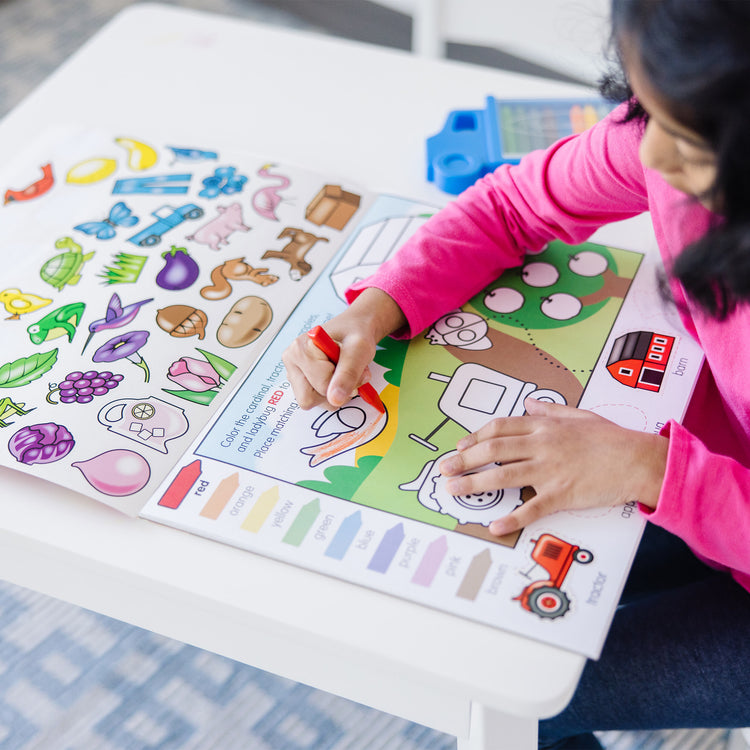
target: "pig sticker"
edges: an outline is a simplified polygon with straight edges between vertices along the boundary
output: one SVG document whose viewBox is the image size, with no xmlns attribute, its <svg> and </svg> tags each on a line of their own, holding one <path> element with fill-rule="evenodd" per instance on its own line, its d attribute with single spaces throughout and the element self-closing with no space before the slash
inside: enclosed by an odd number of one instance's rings
<svg viewBox="0 0 750 750">
<path fill-rule="evenodd" d="M 168 452 L 166 445 L 167 441 L 182 436 L 188 431 L 189 423 L 184 414 L 184 410 L 155 397 L 139 398 L 124 398 L 111 402 L 103 407 L 98 414 L 98 421 L 111 431 L 165 454 Z"/>
<path fill-rule="evenodd" d="M 227 206 L 217 206 L 218 215 L 203 225 L 193 234 L 185 238 L 206 245 L 215 251 L 220 250 L 220 246 L 229 244 L 228 237 L 236 231 L 248 232 L 251 228 L 243 223 L 242 209 L 240 203 L 236 202 Z"/>
</svg>

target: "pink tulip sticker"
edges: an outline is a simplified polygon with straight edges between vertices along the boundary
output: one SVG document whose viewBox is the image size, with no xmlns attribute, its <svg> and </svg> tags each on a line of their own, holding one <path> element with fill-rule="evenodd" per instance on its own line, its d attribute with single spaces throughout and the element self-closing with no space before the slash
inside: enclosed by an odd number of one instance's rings
<svg viewBox="0 0 750 750">
<path fill-rule="evenodd" d="M 208 361 L 200 360 L 189 357 L 184 357 L 171 364 L 168 371 L 168 378 L 181 387 L 193 392 L 202 392 L 221 386 L 221 376 Z"/>
<path fill-rule="evenodd" d="M 202 405 L 209 405 L 218 391 L 236 370 L 236 366 L 224 359 L 209 352 L 195 348 L 205 358 L 202 360 L 191 357 L 183 357 L 171 364 L 167 372 L 167 376 L 171 381 L 180 386 L 184 390 L 168 389 L 163 389 L 166 393 Z"/>
</svg>

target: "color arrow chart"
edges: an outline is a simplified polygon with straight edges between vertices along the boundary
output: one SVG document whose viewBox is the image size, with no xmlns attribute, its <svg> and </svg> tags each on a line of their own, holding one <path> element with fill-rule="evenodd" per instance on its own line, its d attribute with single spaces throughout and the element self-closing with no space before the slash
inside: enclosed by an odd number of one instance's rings
<svg viewBox="0 0 750 750">
<path fill-rule="evenodd" d="M 382 519 L 382 513 L 366 508 L 351 509 L 351 504 L 334 498 L 326 498 L 326 515 L 331 532 L 324 537 L 326 544 L 313 547 L 306 544 L 312 530 L 324 515 L 321 497 L 315 496 L 302 502 L 285 497 L 280 484 L 274 484 L 261 491 L 242 515 L 232 511 L 240 533 L 263 537 L 272 528 L 281 535 L 278 541 L 288 547 L 310 550 L 330 561 L 352 564 L 350 553 L 371 514 L 375 514 Z M 234 472 L 220 478 L 205 478 L 200 460 L 195 460 L 180 469 L 158 503 L 161 507 L 177 510 L 189 496 L 201 479 L 211 486 L 206 498 L 197 510 L 200 518 L 217 522 L 226 516 L 241 488 L 240 473 Z M 366 571 L 385 577 L 393 571 L 395 559 L 402 553 L 407 536 L 406 521 L 400 520 L 386 527 L 375 541 L 368 537 L 367 553 L 359 553 L 360 563 Z M 434 585 L 449 556 L 449 536 L 442 533 L 424 545 L 409 578 L 410 584 L 426 590 Z M 470 560 L 455 586 L 454 597 L 471 602 L 478 597 L 493 564 L 492 553 L 486 547 Z"/>
</svg>

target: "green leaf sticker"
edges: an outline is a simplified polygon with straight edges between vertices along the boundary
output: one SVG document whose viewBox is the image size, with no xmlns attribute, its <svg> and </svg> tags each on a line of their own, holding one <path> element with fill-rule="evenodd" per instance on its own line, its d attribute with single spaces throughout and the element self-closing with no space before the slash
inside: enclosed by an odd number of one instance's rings
<svg viewBox="0 0 750 750">
<path fill-rule="evenodd" d="M 40 377 L 51 369 L 57 360 L 58 348 L 46 353 L 37 353 L 25 358 L 21 358 L 0 367 L 0 387 L 5 388 L 19 387 L 29 384 Z"/>
<path fill-rule="evenodd" d="M 226 382 L 236 370 L 236 366 L 224 359 L 207 351 L 197 348 L 195 349 L 204 356 L 209 363 Z"/>
</svg>

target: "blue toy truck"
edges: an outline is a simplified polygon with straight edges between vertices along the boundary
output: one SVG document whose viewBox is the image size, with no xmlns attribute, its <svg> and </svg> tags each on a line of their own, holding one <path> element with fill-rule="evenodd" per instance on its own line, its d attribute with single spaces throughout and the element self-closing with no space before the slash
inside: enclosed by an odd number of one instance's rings
<svg viewBox="0 0 750 750">
<path fill-rule="evenodd" d="M 148 247 L 159 243 L 163 234 L 170 229 L 174 228 L 187 219 L 197 219 L 203 215 L 203 209 L 191 203 L 175 208 L 164 205 L 151 213 L 158 220 L 128 239 L 137 246 Z"/>
<path fill-rule="evenodd" d="M 564 136 L 583 131 L 605 116 L 615 105 L 600 99 L 499 100 L 489 95 L 483 110 L 455 110 L 450 113 L 442 130 L 427 140 L 427 179 L 446 192 L 457 195 L 481 177 L 504 163 L 517 163 L 524 154 L 536 149 L 545 148 Z"/>
</svg>

